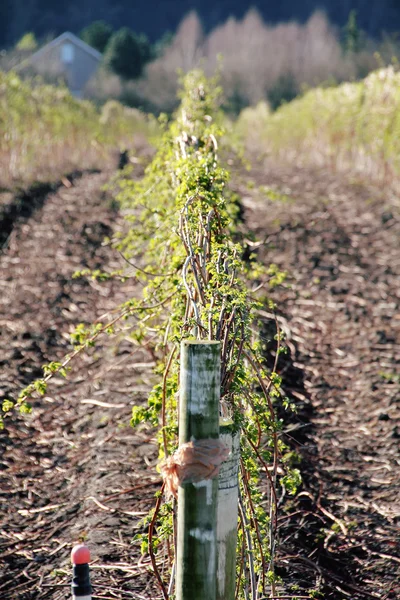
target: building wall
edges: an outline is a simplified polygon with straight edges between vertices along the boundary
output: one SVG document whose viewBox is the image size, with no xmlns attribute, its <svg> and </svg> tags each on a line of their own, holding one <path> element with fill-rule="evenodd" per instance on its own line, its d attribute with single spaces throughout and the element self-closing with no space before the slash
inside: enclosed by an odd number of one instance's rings
<svg viewBox="0 0 400 600">
<path fill-rule="evenodd" d="M 31 57 L 30 63 L 39 74 L 53 77 L 56 79 L 63 79 L 73 93 L 79 94 L 99 66 L 99 60 L 91 55 L 69 40 L 62 40 L 59 44 L 46 48 L 37 55 Z"/>
</svg>

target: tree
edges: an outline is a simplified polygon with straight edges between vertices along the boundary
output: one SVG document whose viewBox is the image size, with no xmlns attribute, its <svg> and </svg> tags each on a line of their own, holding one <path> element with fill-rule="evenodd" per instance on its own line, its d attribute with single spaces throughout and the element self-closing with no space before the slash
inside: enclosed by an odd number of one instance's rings
<svg viewBox="0 0 400 600">
<path fill-rule="evenodd" d="M 20 51 L 26 51 L 28 52 L 36 50 L 38 46 L 36 38 L 34 34 L 35 33 L 30 32 L 23 35 L 23 36 L 18 42 L 16 45 L 16 49 Z"/>
<path fill-rule="evenodd" d="M 143 71 L 145 64 L 151 60 L 153 54 L 151 46 L 144 34 L 138 35 L 126 27 L 113 34 L 106 48 L 104 61 L 106 67 L 124 79 L 136 79 L 140 77 Z"/>
<path fill-rule="evenodd" d="M 153 47 L 154 49 L 154 58 L 162 56 L 166 49 L 172 45 L 174 38 L 174 34 L 170 31 L 168 31 L 164 33 L 160 39 L 156 41 Z"/>
<path fill-rule="evenodd" d="M 97 50 L 102 53 L 104 52 L 109 41 L 113 33 L 112 27 L 104 21 L 100 20 L 99 21 L 95 21 L 88 26 L 83 29 L 80 35 L 81 39 L 89 45 Z"/>
<path fill-rule="evenodd" d="M 204 31 L 197 12 L 191 11 L 182 21 L 179 26 L 170 49 L 179 56 L 180 66 L 185 73 L 196 67 L 203 53 Z"/>
<path fill-rule="evenodd" d="M 362 42 L 362 33 L 358 25 L 357 20 L 357 10 L 351 10 L 349 14 L 348 20 L 344 28 L 344 51 L 352 53 L 358 52 L 361 48 Z"/>
<path fill-rule="evenodd" d="M 298 94 L 299 90 L 295 78 L 292 73 L 288 72 L 280 75 L 273 86 L 269 89 L 267 94 L 270 105 L 273 110 L 275 110 L 285 103 L 293 100 Z"/>
</svg>

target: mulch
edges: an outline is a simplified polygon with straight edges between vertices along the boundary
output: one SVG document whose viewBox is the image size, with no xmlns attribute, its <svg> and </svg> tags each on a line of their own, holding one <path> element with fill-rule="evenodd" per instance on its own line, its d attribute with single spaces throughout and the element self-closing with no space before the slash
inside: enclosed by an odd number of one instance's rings
<svg viewBox="0 0 400 600">
<path fill-rule="evenodd" d="M 286 391 L 296 399 L 300 412 L 287 424 L 285 436 L 299 455 L 304 483 L 297 498 L 286 498 L 280 514 L 280 544 L 277 566 L 288 595 L 318 588 L 330 599 L 400 598 L 399 505 L 400 363 L 400 203 L 394 193 L 322 170 L 300 169 L 256 161 L 252 173 L 237 172 L 233 181 L 244 202 L 246 226 L 265 242 L 258 251 L 258 259 L 288 270 L 288 284 L 272 291 L 290 353 L 281 366 Z M 161 482 L 156 470 L 157 450 L 151 429 L 134 430 L 128 425 L 132 405 L 144 402 L 153 382 L 154 357 L 148 349 L 136 346 L 123 330 L 116 340 L 104 339 L 87 355 L 81 358 L 67 380 L 57 378 L 29 417 L 14 416 L 0 435 L 0 499 L 0 598 L 15 600 L 70 598 L 70 548 L 80 536 L 85 536 L 93 555 L 94 598 L 160 598 L 149 564 L 131 539 L 142 530 L 141 516 L 152 506 Z M 90 173 L 63 184 L 49 194 L 31 215 L 19 215 L 9 233 L 0 260 L 1 271 L 0 290 L 0 399 L 11 396 L 38 375 L 42 364 L 62 357 L 68 349 L 69 332 L 79 322 L 90 323 L 140 291 L 134 277 L 123 284 L 71 278 L 71 273 L 82 268 L 113 270 L 122 266 L 121 256 L 101 244 L 104 237 L 122 225 L 122 218 L 114 208 L 110 195 L 101 188 L 111 174 Z M 287 196 L 285 203 L 269 198 L 268 188 Z"/>
</svg>

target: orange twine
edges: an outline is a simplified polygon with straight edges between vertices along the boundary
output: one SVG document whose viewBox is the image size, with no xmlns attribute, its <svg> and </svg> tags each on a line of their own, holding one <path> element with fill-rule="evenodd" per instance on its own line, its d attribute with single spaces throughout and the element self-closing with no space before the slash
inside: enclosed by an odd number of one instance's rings
<svg viewBox="0 0 400 600">
<path fill-rule="evenodd" d="M 230 453 L 229 449 L 224 443 L 217 439 L 207 439 L 183 444 L 159 467 L 164 480 L 167 495 L 172 495 L 177 498 L 178 486 L 185 482 L 198 482 L 202 480 L 212 479 L 218 476 L 220 466 L 226 459 Z"/>
</svg>

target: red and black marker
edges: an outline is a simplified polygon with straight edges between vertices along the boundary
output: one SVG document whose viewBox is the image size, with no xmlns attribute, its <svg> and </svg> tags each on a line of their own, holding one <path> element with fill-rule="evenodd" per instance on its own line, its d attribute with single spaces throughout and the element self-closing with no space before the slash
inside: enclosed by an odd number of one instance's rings
<svg viewBox="0 0 400 600">
<path fill-rule="evenodd" d="M 72 549 L 71 556 L 71 560 L 73 567 L 72 594 L 73 600 L 92 600 L 92 588 L 90 582 L 89 564 L 90 562 L 90 552 L 88 547 L 84 544 L 79 544 Z"/>
</svg>

